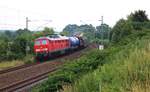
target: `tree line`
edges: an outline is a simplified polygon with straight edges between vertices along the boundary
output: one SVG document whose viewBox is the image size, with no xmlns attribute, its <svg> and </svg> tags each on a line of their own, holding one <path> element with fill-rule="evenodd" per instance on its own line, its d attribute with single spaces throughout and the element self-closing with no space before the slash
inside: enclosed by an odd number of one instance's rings
<svg viewBox="0 0 150 92">
<path fill-rule="evenodd" d="M 144 32 L 149 30 L 150 28 L 150 20 L 149 20 L 147 15 L 146 12 L 147 11 L 142 10 L 138 10 L 134 12 L 127 16 L 127 19 L 119 19 L 121 20 L 117 21 L 116 25 L 112 28 L 112 30 L 110 34 L 110 39 L 112 43 L 116 43 L 120 41 L 122 39 L 129 35 L 134 34 L 140 32 Z"/>
<path fill-rule="evenodd" d="M 53 34 L 55 33 L 53 29 L 51 28 L 45 27 L 43 30 L 39 31 L 32 31 L 25 29 L 19 29 L 15 31 L 11 31 L 7 30 L 2 32 L 0 32 L 0 49 L 1 47 L 0 54 L 0 61 L 12 60 L 17 59 L 21 59 L 28 55 L 34 55 L 33 51 L 34 41 L 36 38 L 49 35 L 49 34 Z M 101 36 L 102 32 L 104 35 L 103 34 L 104 39 L 108 38 L 107 35 L 111 28 L 106 24 L 101 25 L 96 27 L 96 28 L 91 25 L 81 25 L 79 26 L 74 24 L 74 25 L 69 24 L 69 25 L 66 26 L 60 34 L 63 35 L 69 36 L 73 36 L 75 34 L 83 33 L 85 39 L 86 38 L 88 41 L 93 42 L 97 40 L 95 39 L 102 39 Z"/>
<path fill-rule="evenodd" d="M 19 29 L 16 31 L 7 31 L 9 30 L 2 32 L 0 32 L 0 50 L 1 48 L 0 53 L 0 61 L 11 60 L 17 59 L 21 59 L 27 55 L 29 54 L 33 55 L 34 54 L 33 51 L 34 39 L 38 38 L 38 37 L 47 35 L 48 34 L 53 34 L 54 32 L 55 31 L 51 28 L 46 27 L 41 31 L 35 31 L 37 32 L 27 30 L 25 29 Z"/>
<path fill-rule="evenodd" d="M 138 85 L 138 89 L 143 89 L 141 90 L 145 91 L 149 89 L 147 85 L 148 83 L 149 85 L 149 73 L 148 69 L 149 65 L 147 62 L 149 61 L 147 55 L 149 54 L 147 50 L 148 50 L 149 47 L 147 42 L 149 42 L 150 36 L 150 23 L 145 11 L 141 10 L 138 10 L 128 15 L 127 19 L 120 19 L 115 25 L 110 32 L 109 39 L 110 43 L 108 48 L 101 51 L 95 50 L 91 52 L 86 53 L 83 57 L 76 59 L 71 63 L 66 63 L 66 65 L 59 71 L 57 71 L 51 75 L 50 75 L 48 80 L 33 89 L 33 92 L 56 92 L 62 90 L 65 92 L 68 92 L 69 87 L 69 91 L 76 92 L 87 92 L 85 91 L 92 92 L 100 92 L 101 90 L 105 92 L 109 92 L 128 91 L 132 91 L 135 89 L 134 85 Z M 74 25 L 68 25 L 65 30 L 69 30 L 68 34 L 72 33 L 70 31 L 75 31 L 74 29 L 78 30 L 76 26 Z M 91 82 L 92 84 L 94 86 L 91 86 Z M 65 84 L 65 90 L 64 88 L 63 90 L 64 86 Z M 65 32 L 67 31 L 62 31 Z M 102 87 L 99 86 L 101 85 Z"/>
<path fill-rule="evenodd" d="M 139 11 L 136 11 L 127 16 L 127 19 L 120 19 L 113 28 L 109 27 L 110 26 L 106 24 L 102 24 L 99 26 L 95 27 L 92 25 L 86 25 L 88 24 L 82 25 L 70 24 L 66 26 L 60 34 L 69 36 L 73 36 L 71 35 L 82 33 L 83 35 L 88 41 L 93 42 L 100 43 L 100 45 L 103 41 L 108 42 L 114 43 L 120 42 L 121 39 L 131 34 L 137 33 L 142 31 L 143 32 L 150 29 L 150 22 L 147 15 L 145 11 L 141 10 L 137 10 Z M 19 29 L 16 31 L 8 31 L 0 32 L 0 61 L 17 59 L 21 59 L 28 54 L 34 55 L 33 51 L 34 39 L 39 38 L 37 37 L 45 36 L 49 34 L 53 34 L 54 32 L 55 31 L 51 28 L 46 27 L 41 31 L 32 31 L 25 29 Z M 141 33 L 140 35 L 142 36 Z"/>
<path fill-rule="evenodd" d="M 70 24 L 66 26 L 61 33 L 62 34 L 66 35 L 71 36 L 75 34 L 79 34 L 81 33 L 83 34 L 83 38 L 84 36 L 88 41 L 93 42 L 101 43 L 101 41 L 106 40 L 110 39 L 109 38 L 109 34 L 111 30 L 111 26 L 110 28 L 109 25 L 105 24 L 102 24 L 98 26 L 94 27 L 93 25 L 89 24 L 88 26 L 88 24 L 77 26 L 79 25 L 74 24 Z"/>
</svg>

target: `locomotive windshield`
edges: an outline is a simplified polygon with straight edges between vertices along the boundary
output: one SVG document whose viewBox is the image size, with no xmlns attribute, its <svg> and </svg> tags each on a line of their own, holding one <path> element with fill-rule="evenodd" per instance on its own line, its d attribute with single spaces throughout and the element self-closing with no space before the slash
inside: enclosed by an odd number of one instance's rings
<svg viewBox="0 0 150 92">
<path fill-rule="evenodd" d="M 35 45 L 46 45 L 47 44 L 47 40 L 37 40 L 36 42 L 35 40 Z"/>
<path fill-rule="evenodd" d="M 42 45 L 48 44 L 47 43 L 47 41 L 46 40 L 42 40 Z"/>
<path fill-rule="evenodd" d="M 40 41 L 35 41 L 35 45 L 40 45 Z"/>
</svg>

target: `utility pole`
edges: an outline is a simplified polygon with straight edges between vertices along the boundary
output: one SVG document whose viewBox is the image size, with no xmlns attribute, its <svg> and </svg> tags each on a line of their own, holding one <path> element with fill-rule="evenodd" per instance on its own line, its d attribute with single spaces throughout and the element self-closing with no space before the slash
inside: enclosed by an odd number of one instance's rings
<svg viewBox="0 0 150 92">
<path fill-rule="evenodd" d="M 28 44 L 28 42 L 27 40 L 25 46 L 26 44 L 25 52 L 26 50 L 26 57 L 28 53 L 30 49 L 30 48 Z M 26 26 L 25 30 L 28 31 L 28 24 L 29 20 L 27 16 L 26 19 Z"/>
<path fill-rule="evenodd" d="M 103 40 L 104 42 L 103 35 L 104 32 L 103 27 L 103 16 L 101 16 L 101 21 L 102 33 L 102 46 L 103 44 Z"/>
<path fill-rule="evenodd" d="M 29 23 L 28 17 L 26 17 L 26 30 L 28 30 L 28 21 Z"/>
<path fill-rule="evenodd" d="M 102 50 L 104 49 L 104 45 L 103 40 L 104 42 L 103 35 L 104 32 L 103 27 L 103 16 L 101 16 L 101 20 L 97 20 L 100 21 L 101 21 L 101 45 L 99 45 L 99 49 Z"/>
<path fill-rule="evenodd" d="M 101 16 L 101 24 L 103 24 L 103 16 Z"/>
<path fill-rule="evenodd" d="M 103 16 L 101 16 L 101 20 L 97 20 L 100 21 L 101 21 L 101 40 L 103 40 L 103 30 L 104 32 L 103 27 Z M 101 44 L 103 45 L 103 41 Z"/>
</svg>

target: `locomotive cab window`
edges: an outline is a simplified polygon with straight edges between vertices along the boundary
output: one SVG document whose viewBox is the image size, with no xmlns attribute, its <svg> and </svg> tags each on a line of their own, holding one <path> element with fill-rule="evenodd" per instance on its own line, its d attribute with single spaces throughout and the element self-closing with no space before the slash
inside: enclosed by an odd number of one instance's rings
<svg viewBox="0 0 150 92">
<path fill-rule="evenodd" d="M 46 45 L 47 43 L 47 41 L 46 40 L 42 40 L 42 45 Z"/>
<path fill-rule="evenodd" d="M 35 45 L 40 45 L 40 41 L 35 41 Z"/>
</svg>

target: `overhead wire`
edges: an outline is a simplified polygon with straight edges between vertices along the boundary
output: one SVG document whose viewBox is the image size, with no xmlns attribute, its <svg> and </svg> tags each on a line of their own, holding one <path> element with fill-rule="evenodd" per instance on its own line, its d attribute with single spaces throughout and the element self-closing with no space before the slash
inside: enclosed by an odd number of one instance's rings
<svg viewBox="0 0 150 92">
<path fill-rule="evenodd" d="M 1 16 L 0 20 L 1 18 L 0 27 L 1 28 L 5 29 L 5 26 L 7 29 L 10 25 L 10 29 L 12 27 L 22 27 L 20 28 L 25 27 L 25 18 L 29 16 L 26 16 L 23 14 L 24 12 L 29 14 L 26 15 L 36 15 L 40 16 L 40 15 L 44 16 L 48 16 L 40 13 L 23 10 L 20 10 L 15 8 L 11 8 L 7 6 L 0 6 L 0 9 L 5 10 L 9 10 L 7 11 L 15 12 L 11 15 L 3 15 L 5 14 L 0 15 Z M 29 19 L 29 22 L 52 22 L 52 20 L 48 19 Z M 47 24 L 49 23 L 45 23 L 43 24 Z M 39 24 L 38 27 L 39 29 Z"/>
</svg>

